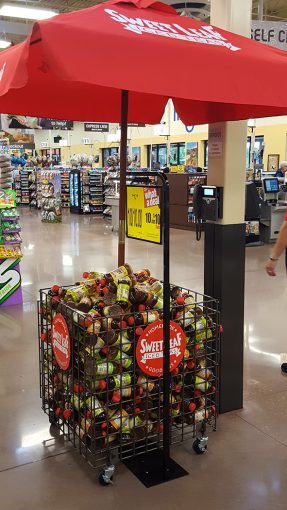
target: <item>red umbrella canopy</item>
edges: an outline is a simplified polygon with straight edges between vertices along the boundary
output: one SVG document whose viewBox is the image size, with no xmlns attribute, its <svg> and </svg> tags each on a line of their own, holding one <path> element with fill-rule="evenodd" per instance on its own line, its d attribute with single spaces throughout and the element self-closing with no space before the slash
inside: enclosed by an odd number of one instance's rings
<svg viewBox="0 0 287 510">
<path fill-rule="evenodd" d="M 114 0 L 80 11 L 59 15 L 49 20 L 36 23 L 27 41 L 0 54 L 0 111 L 4 112 L 62 119 L 120 122 L 121 89 L 129 90 L 129 122 L 159 123 L 168 98 L 172 98 L 177 112 L 185 124 L 193 124 L 286 114 L 287 108 L 286 79 L 287 71 L 287 53 L 189 18 L 179 16 L 170 6 L 151 0 Z"/>
</svg>

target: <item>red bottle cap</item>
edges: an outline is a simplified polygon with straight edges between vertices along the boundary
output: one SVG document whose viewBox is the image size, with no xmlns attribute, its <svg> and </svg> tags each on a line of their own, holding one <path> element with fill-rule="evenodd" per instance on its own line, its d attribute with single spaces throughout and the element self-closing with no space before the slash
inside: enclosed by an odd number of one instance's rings
<svg viewBox="0 0 287 510">
<path fill-rule="evenodd" d="M 91 416 L 91 412 L 92 411 L 88 410 L 86 412 L 86 418 L 90 418 Z"/>
<path fill-rule="evenodd" d="M 134 409 L 134 413 L 136 414 L 140 414 L 141 410 L 141 409 L 137 407 L 137 408 Z"/>
<path fill-rule="evenodd" d="M 138 311 L 140 311 L 141 312 L 146 310 L 146 306 L 143 304 L 139 304 L 138 307 Z"/>
<path fill-rule="evenodd" d="M 210 392 L 212 393 L 215 393 L 216 391 L 216 387 L 214 385 L 210 388 Z"/>
<path fill-rule="evenodd" d="M 57 296 L 53 296 L 52 299 L 52 303 L 59 303 L 61 299 L 60 296 L 56 295 Z"/>
<path fill-rule="evenodd" d="M 99 381 L 99 389 L 102 390 L 106 389 L 107 385 L 106 381 L 102 379 L 100 380 Z"/>
<path fill-rule="evenodd" d="M 42 342 L 46 342 L 47 340 L 47 333 L 41 333 L 41 340 Z"/>
<path fill-rule="evenodd" d="M 135 399 L 135 404 L 138 405 L 141 403 L 141 399 L 142 398 L 138 397 L 136 398 Z"/>
<path fill-rule="evenodd" d="M 196 343 L 195 348 L 196 350 L 200 350 L 201 349 L 201 345 L 198 343 Z"/>
<path fill-rule="evenodd" d="M 107 344 L 107 346 L 104 346 L 101 350 L 102 353 L 106 355 L 110 352 L 110 348 Z"/>
<path fill-rule="evenodd" d="M 63 413 L 63 416 L 65 420 L 69 420 L 69 417 L 70 419 L 72 415 L 72 411 L 69 409 L 65 409 Z"/>
<path fill-rule="evenodd" d="M 176 317 L 174 318 L 179 319 L 180 318 L 182 314 L 178 311 L 177 310 Z"/>
<path fill-rule="evenodd" d="M 106 306 L 104 302 L 102 301 L 100 301 L 97 303 L 99 307 L 100 306 L 102 308 L 104 308 Z"/>
<path fill-rule="evenodd" d="M 99 283 L 101 286 L 105 286 L 106 284 L 106 280 L 105 279 L 101 279 L 100 278 Z"/>
<path fill-rule="evenodd" d="M 83 277 L 85 279 L 87 279 L 89 277 L 89 273 L 87 272 L 83 272 L 82 278 Z"/>
<path fill-rule="evenodd" d="M 182 388 L 180 384 L 176 384 L 175 387 L 175 392 L 180 393 L 181 389 Z"/>
<path fill-rule="evenodd" d="M 104 293 L 105 295 L 109 293 L 109 291 L 108 287 L 106 287 L 102 288 L 103 295 Z"/>
<path fill-rule="evenodd" d="M 59 417 L 61 413 L 61 409 L 62 408 L 58 407 L 55 412 L 56 416 Z"/>
<path fill-rule="evenodd" d="M 105 437 L 107 436 L 107 432 L 103 430 L 101 433 L 102 436 Z"/>
<path fill-rule="evenodd" d="M 194 412 L 196 408 L 196 404 L 192 402 L 188 405 L 188 409 L 190 412 Z"/>
<path fill-rule="evenodd" d="M 195 364 L 193 360 L 191 360 L 187 362 L 187 365 L 186 365 L 189 370 L 193 370 L 195 366 Z"/>
<path fill-rule="evenodd" d="M 60 286 L 58 285 L 53 285 L 51 288 L 52 292 L 57 293 L 59 292 Z"/>
<path fill-rule="evenodd" d="M 159 430 L 158 428 L 159 432 L 159 433 L 163 433 L 164 427 L 163 423 L 162 422 L 159 426 Z"/>
<path fill-rule="evenodd" d="M 201 397 L 202 394 L 201 390 L 197 389 L 195 389 L 194 393 L 195 397 Z"/>
<path fill-rule="evenodd" d="M 108 423 L 104 422 L 101 424 L 101 428 L 103 429 L 107 428 L 107 424 Z"/>
<path fill-rule="evenodd" d="M 114 392 L 113 394 L 112 401 L 115 403 L 119 403 L 121 401 L 121 397 L 119 393 L 120 392 Z"/>
<path fill-rule="evenodd" d="M 141 336 L 144 330 L 142 329 L 144 328 L 138 327 L 137 327 L 135 331 L 135 332 L 137 336 Z"/>
<path fill-rule="evenodd" d="M 180 297 L 179 295 L 176 299 L 177 304 L 179 305 L 183 305 L 184 303 L 184 297 L 180 295 Z"/>
<path fill-rule="evenodd" d="M 82 393 L 84 390 L 84 388 L 82 384 L 75 383 L 73 389 L 74 392 L 77 393 Z"/>
<path fill-rule="evenodd" d="M 126 321 L 122 320 L 123 321 L 119 322 L 119 326 L 122 330 L 127 328 L 127 324 Z"/>
<path fill-rule="evenodd" d="M 85 320 L 85 325 L 87 328 L 93 324 L 93 322 L 90 318 L 86 317 Z"/>
<path fill-rule="evenodd" d="M 130 326 L 134 325 L 134 317 L 133 316 L 129 316 L 128 319 L 128 323 Z"/>
<path fill-rule="evenodd" d="M 222 334 L 224 332 L 223 327 L 221 324 L 219 327 L 219 333 Z"/>
<path fill-rule="evenodd" d="M 139 395 L 142 395 L 144 392 L 144 388 L 140 386 L 137 391 Z"/>
</svg>

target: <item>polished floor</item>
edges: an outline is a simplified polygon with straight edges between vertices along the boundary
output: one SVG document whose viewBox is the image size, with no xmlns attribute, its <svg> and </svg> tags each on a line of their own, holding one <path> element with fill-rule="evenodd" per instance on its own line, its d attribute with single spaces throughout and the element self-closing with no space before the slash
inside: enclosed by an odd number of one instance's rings
<svg viewBox="0 0 287 510">
<path fill-rule="evenodd" d="M 280 353 L 287 351 L 286 330 L 287 289 L 283 261 L 279 265 L 277 278 L 268 278 L 262 268 L 269 251 L 269 247 L 247 248 L 246 277 L 245 394 L 244 409 L 220 417 L 217 432 L 210 435 L 208 454 L 201 456 L 193 454 L 190 443 L 173 450 L 173 458 L 189 471 L 189 476 L 148 490 L 122 465 L 118 465 L 113 487 L 103 488 L 98 485 L 97 476 L 71 448 L 50 434 L 47 418 L 41 411 L 39 395 L 36 304 L 38 289 L 49 286 L 54 283 L 69 284 L 77 280 L 83 271 L 89 269 L 106 270 L 116 266 L 117 238 L 101 218 L 71 215 L 66 211 L 61 225 L 42 224 L 36 211 L 24 209 L 21 214 L 24 243 L 24 257 L 21 265 L 23 281 L 24 306 L 1 308 L 0 315 L 0 478 L 1 510 L 29 510 L 94 508 L 108 510 L 146 509 L 151 507 L 168 510 L 191 508 L 221 510 L 266 510 L 287 509 L 287 379 L 280 374 Z M 171 230 L 171 280 L 195 290 L 202 291 L 203 269 L 202 243 L 195 242 L 193 234 L 183 231 Z M 155 275 L 162 276 L 162 254 L 161 247 L 128 239 L 126 258 L 134 268 L 149 267 Z"/>
</svg>

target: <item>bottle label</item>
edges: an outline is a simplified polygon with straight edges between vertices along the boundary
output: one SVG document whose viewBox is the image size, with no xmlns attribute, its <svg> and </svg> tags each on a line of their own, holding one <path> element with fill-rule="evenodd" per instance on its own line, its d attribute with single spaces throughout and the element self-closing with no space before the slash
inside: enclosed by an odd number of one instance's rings
<svg viewBox="0 0 287 510">
<path fill-rule="evenodd" d="M 113 374 L 114 370 L 114 366 L 113 363 L 109 362 L 106 363 L 104 362 L 96 365 L 96 375 L 109 375 Z"/>
<path fill-rule="evenodd" d="M 115 358 L 114 357 L 114 361 L 121 365 L 122 365 L 122 367 L 127 369 L 128 368 L 132 365 L 132 358 L 122 351 L 118 351 L 118 352 Z"/>
<path fill-rule="evenodd" d="M 129 285 L 124 283 L 120 283 L 119 285 L 118 283 L 117 296 L 117 301 L 128 302 L 129 300 L 129 293 L 130 287 Z"/>
<path fill-rule="evenodd" d="M 104 413 L 104 410 L 96 396 L 91 396 L 93 397 L 89 397 L 86 401 L 86 404 L 90 410 L 93 416 L 96 417 Z"/>
<path fill-rule="evenodd" d="M 120 428 L 124 429 L 129 430 L 129 416 L 127 412 L 126 412 L 123 408 L 121 412 L 116 412 L 116 413 L 112 415 L 112 419 L 110 419 L 110 422 L 116 430 L 119 430 Z"/>
<path fill-rule="evenodd" d="M 146 377 L 142 375 L 141 374 L 138 378 L 137 382 L 138 383 L 136 384 L 141 386 L 149 392 L 150 392 L 154 389 L 155 383 L 151 381 L 148 381 Z"/>
<path fill-rule="evenodd" d="M 132 343 L 124 334 L 120 335 L 119 333 L 117 340 L 114 345 L 118 345 L 121 347 L 122 351 L 126 353 L 130 351 L 132 348 Z"/>
<path fill-rule="evenodd" d="M 121 396 L 125 398 L 131 397 L 132 393 L 132 387 L 125 387 L 127 388 L 122 388 L 121 391 Z"/>
<path fill-rule="evenodd" d="M 91 357 L 94 358 L 98 356 L 100 350 L 105 346 L 105 342 L 102 338 L 98 337 L 97 340 L 96 344 L 93 346 L 87 346 L 85 349 L 86 353 Z"/>
<path fill-rule="evenodd" d="M 82 408 L 83 402 L 83 401 L 79 399 L 79 397 L 75 394 L 73 394 L 72 399 L 72 404 L 74 408 L 78 411 L 80 411 L 81 406 Z"/>
<path fill-rule="evenodd" d="M 194 315 L 191 311 L 187 311 L 187 312 L 183 314 L 181 319 L 180 322 L 183 327 L 186 327 L 192 324 L 194 324 L 195 320 L 194 319 Z"/>
<path fill-rule="evenodd" d="M 115 283 L 117 283 L 117 281 L 123 277 L 128 275 L 128 272 L 125 266 L 120 266 L 120 267 L 110 272 L 111 275 Z"/>
<path fill-rule="evenodd" d="M 127 373 L 126 374 L 122 373 L 124 374 L 114 376 L 113 378 L 116 385 L 116 388 L 118 388 L 131 385 L 131 375 Z"/>
</svg>

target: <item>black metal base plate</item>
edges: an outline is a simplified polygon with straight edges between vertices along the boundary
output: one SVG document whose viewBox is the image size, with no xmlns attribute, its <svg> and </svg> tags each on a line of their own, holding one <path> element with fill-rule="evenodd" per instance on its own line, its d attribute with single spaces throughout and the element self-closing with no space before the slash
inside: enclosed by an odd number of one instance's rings
<svg viewBox="0 0 287 510">
<path fill-rule="evenodd" d="M 167 469 L 164 469 L 164 459 L 162 450 L 157 450 L 128 459 L 123 460 L 123 462 L 132 473 L 148 488 L 188 475 L 188 472 L 185 470 L 171 458 L 168 459 Z"/>
</svg>

